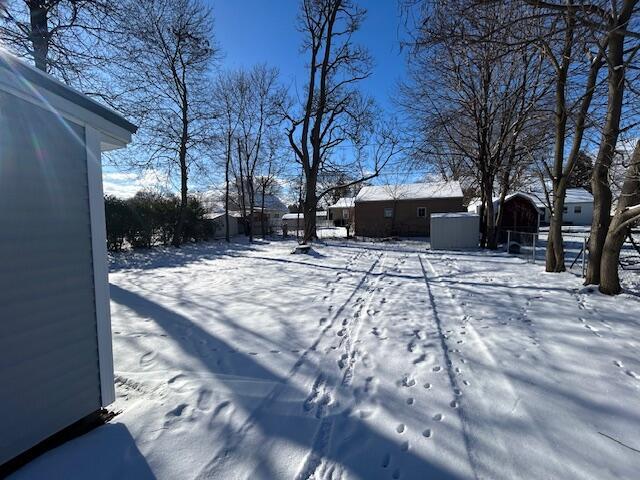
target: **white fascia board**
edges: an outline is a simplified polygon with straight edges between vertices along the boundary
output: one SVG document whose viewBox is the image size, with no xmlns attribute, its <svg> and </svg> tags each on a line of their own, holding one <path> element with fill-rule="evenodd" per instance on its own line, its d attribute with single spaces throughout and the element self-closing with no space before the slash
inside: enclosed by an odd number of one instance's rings
<svg viewBox="0 0 640 480">
<path fill-rule="evenodd" d="M 95 301 L 100 381 L 101 403 L 103 407 L 115 402 L 114 372 L 110 308 L 110 296 L 108 278 L 108 261 L 106 245 L 106 233 L 101 161 L 101 143 L 103 136 L 99 131 L 87 125 L 85 129 L 85 137 L 87 153 L 87 167 L 91 224 L 91 237 Z"/>
<path fill-rule="evenodd" d="M 131 142 L 131 133 L 125 129 L 78 105 L 47 90 L 20 80 L 16 75 L 12 75 L 6 70 L 0 68 L 0 89 L 24 99 L 68 120 L 85 127 L 90 126 L 102 133 L 106 144 L 119 148 Z"/>
</svg>

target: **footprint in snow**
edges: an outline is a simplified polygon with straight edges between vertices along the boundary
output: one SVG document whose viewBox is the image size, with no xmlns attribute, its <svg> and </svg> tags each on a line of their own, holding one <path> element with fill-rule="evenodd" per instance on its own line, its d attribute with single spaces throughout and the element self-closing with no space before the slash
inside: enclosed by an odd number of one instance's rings
<svg viewBox="0 0 640 480">
<path fill-rule="evenodd" d="M 637 380 L 640 380 L 640 375 L 637 373 L 631 370 L 626 370 L 625 374 L 626 373 L 629 376 Z"/>
<path fill-rule="evenodd" d="M 383 467 L 381 468 L 388 468 L 391 462 L 391 456 L 388 452 L 387 454 L 385 454 L 382 460 L 381 466 Z"/>
<path fill-rule="evenodd" d="M 432 385 L 430 383 L 426 383 L 422 386 L 426 389 L 431 389 Z"/>
<path fill-rule="evenodd" d="M 198 409 L 202 410 L 206 410 L 209 408 L 212 395 L 212 391 L 208 389 L 204 388 L 206 389 L 201 389 L 198 395 L 197 405 Z"/>
<path fill-rule="evenodd" d="M 443 414 L 439 413 L 438 413 L 434 415 L 433 418 L 434 421 L 438 421 L 439 422 L 443 420 L 444 416 Z"/>
<path fill-rule="evenodd" d="M 409 397 L 406 401 L 407 404 L 409 405 L 413 405 L 415 403 L 415 399 L 413 397 Z"/>
<path fill-rule="evenodd" d="M 459 405 L 457 401 L 455 400 L 454 400 L 450 402 L 450 407 L 456 409 L 454 408 L 458 408 Z"/>
<path fill-rule="evenodd" d="M 394 479 L 400 479 L 401 475 L 401 473 L 399 469 L 397 469 L 393 472 L 392 477 Z"/>
<path fill-rule="evenodd" d="M 410 449 L 410 445 L 409 441 L 405 441 L 401 444 L 400 449 L 401 451 L 405 452 L 409 450 Z"/>
<path fill-rule="evenodd" d="M 415 365 L 423 362 L 426 360 L 427 356 L 426 354 L 423 354 L 421 355 L 413 361 L 414 366 Z"/>
<path fill-rule="evenodd" d="M 406 428 L 407 427 L 403 424 L 399 424 L 396 428 L 397 433 L 399 434 L 403 434 L 405 432 Z"/>
<path fill-rule="evenodd" d="M 435 372 L 439 372 L 441 369 L 441 367 L 440 366 L 436 366 L 431 369 Z"/>
<path fill-rule="evenodd" d="M 618 367 L 621 368 L 623 367 L 623 363 L 620 361 L 617 360 L 613 361 L 613 364 Z"/>
<path fill-rule="evenodd" d="M 147 351 L 141 358 L 139 364 L 144 367 L 149 366 L 152 364 L 156 356 L 156 352 L 154 351 Z"/>
<path fill-rule="evenodd" d="M 422 433 L 422 435 L 426 438 L 430 438 L 432 436 L 432 432 L 431 429 L 426 428 Z"/>
<path fill-rule="evenodd" d="M 402 380 L 401 384 L 405 387 L 412 387 L 416 384 L 415 379 L 411 378 L 407 375 L 405 375 Z"/>
</svg>

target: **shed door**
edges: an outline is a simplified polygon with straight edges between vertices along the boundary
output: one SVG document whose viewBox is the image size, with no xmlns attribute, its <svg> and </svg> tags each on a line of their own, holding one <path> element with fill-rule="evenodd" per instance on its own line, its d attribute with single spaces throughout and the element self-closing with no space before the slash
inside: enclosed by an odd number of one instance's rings
<svg viewBox="0 0 640 480">
<path fill-rule="evenodd" d="M 100 407 L 98 352 L 92 266 L 91 238 L 84 129 L 24 100 L 0 91 L 0 426 L 0 465 L 8 460 Z"/>
</svg>

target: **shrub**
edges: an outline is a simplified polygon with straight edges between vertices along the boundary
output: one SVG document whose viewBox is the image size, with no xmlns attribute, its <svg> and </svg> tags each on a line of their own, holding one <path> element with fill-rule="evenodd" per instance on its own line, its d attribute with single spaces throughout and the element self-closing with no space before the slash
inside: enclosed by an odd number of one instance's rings
<svg viewBox="0 0 640 480">
<path fill-rule="evenodd" d="M 125 241 L 133 248 L 151 248 L 157 244 L 167 245 L 171 244 L 180 210 L 180 201 L 175 195 L 141 191 L 131 198 L 124 200 L 111 196 L 105 196 L 105 206 L 107 233 L 107 246 L 110 251 L 119 251 L 123 248 Z M 183 242 L 194 242 L 211 239 L 215 233 L 214 225 L 205 219 L 206 209 L 200 200 L 195 197 L 189 197 L 188 202 L 184 227 Z"/>
<path fill-rule="evenodd" d="M 105 214 L 107 238 L 107 247 L 109 251 L 121 251 L 133 220 L 132 212 L 127 202 L 114 196 L 105 196 Z"/>
</svg>

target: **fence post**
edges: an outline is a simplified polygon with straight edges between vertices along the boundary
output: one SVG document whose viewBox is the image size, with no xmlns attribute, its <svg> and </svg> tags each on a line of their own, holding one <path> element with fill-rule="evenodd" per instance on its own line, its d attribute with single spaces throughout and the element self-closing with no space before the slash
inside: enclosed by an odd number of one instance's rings
<svg viewBox="0 0 640 480">
<path fill-rule="evenodd" d="M 533 248 L 532 247 L 533 255 L 533 262 L 535 265 L 536 259 L 536 246 L 537 242 L 536 235 L 534 234 L 532 234 L 532 238 Z"/>
<path fill-rule="evenodd" d="M 507 230 L 507 253 L 510 253 L 510 244 L 511 230 Z"/>
</svg>

